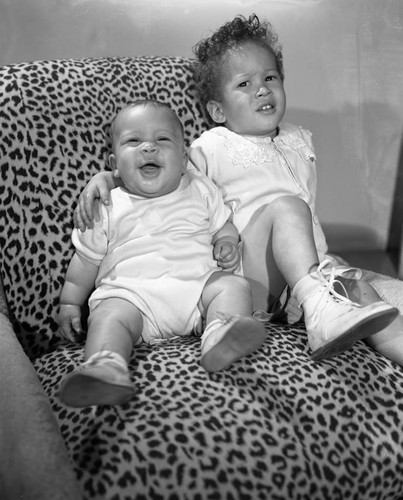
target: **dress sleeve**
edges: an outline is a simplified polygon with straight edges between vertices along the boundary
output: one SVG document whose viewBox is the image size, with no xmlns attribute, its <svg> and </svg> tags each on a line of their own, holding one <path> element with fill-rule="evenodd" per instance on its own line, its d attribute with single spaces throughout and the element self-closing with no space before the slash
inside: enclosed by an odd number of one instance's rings
<svg viewBox="0 0 403 500">
<path fill-rule="evenodd" d="M 299 130 L 303 141 L 305 145 L 304 151 L 305 157 L 314 163 L 316 159 L 316 155 L 312 139 L 312 133 L 308 130 L 301 127 L 299 127 Z"/>
<path fill-rule="evenodd" d="M 201 145 L 197 143 L 198 139 L 191 144 L 191 145 L 188 151 L 190 164 L 194 168 L 203 174 L 207 175 L 208 167 L 208 162 L 205 154 Z"/>
<path fill-rule="evenodd" d="M 226 206 L 223 200 L 221 193 L 215 184 L 211 180 L 204 176 L 203 181 L 205 188 L 205 198 L 209 212 L 210 218 L 211 230 L 213 234 L 220 230 L 225 223 L 229 218 L 231 214 L 231 210 Z"/>
<path fill-rule="evenodd" d="M 219 148 L 217 142 L 217 136 L 210 131 L 205 132 L 192 143 L 188 151 L 190 163 L 194 168 L 208 177 L 214 182 L 216 181 L 217 157 L 217 152 Z"/>
</svg>

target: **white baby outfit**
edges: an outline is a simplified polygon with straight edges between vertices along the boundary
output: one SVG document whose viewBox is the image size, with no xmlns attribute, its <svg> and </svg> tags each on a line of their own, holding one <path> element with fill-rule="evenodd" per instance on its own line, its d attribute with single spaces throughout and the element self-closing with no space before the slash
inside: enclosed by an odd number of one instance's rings
<svg viewBox="0 0 403 500">
<path fill-rule="evenodd" d="M 100 221 L 96 221 L 94 230 L 88 230 L 83 233 L 77 230 L 73 231 L 73 242 L 79 255 L 99 266 L 96 288 L 89 300 L 90 309 L 95 308 L 99 301 L 111 297 L 120 297 L 136 305 L 143 314 L 145 327 L 142 336 L 144 341 L 188 334 L 198 325 L 201 316 L 198 305 L 206 281 L 219 268 L 213 257 L 212 237 L 228 219 L 230 211 L 224 204 L 218 189 L 209 179 L 193 169 L 184 174 L 178 188 L 173 192 L 157 198 L 145 198 L 131 194 L 119 187 L 111 191 L 112 204 L 107 207 L 102 205 Z"/>
<path fill-rule="evenodd" d="M 217 127 L 205 132 L 192 143 L 189 153 L 191 163 L 200 171 L 204 172 L 220 189 L 225 202 L 232 210 L 234 223 L 241 235 L 256 211 L 280 196 L 291 195 L 301 197 L 311 208 L 315 241 L 320 260 L 324 260 L 327 250 L 327 246 L 324 234 L 315 212 L 316 185 L 317 181 L 316 172 L 315 155 L 310 132 L 291 124 L 282 124 L 277 135 L 273 140 L 269 137 L 241 136 L 223 127 Z"/>
</svg>

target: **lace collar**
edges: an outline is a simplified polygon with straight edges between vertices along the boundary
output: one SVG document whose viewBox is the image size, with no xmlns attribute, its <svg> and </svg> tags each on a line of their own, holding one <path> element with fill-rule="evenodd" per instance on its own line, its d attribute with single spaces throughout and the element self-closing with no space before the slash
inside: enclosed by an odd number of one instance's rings
<svg viewBox="0 0 403 500">
<path fill-rule="evenodd" d="M 235 166 L 241 165 L 245 168 L 255 165 L 272 162 L 278 158 L 278 149 L 282 150 L 282 146 L 290 148 L 296 152 L 304 161 L 316 161 L 315 153 L 309 143 L 305 141 L 302 134 L 311 134 L 298 127 L 297 130 L 301 133 L 296 133 L 296 128 L 287 127 L 281 128 L 278 135 L 274 140 L 270 137 L 248 136 L 244 136 L 234 133 L 223 127 L 217 127 L 210 130 L 215 134 L 224 138 L 224 145 L 229 158 Z"/>
</svg>

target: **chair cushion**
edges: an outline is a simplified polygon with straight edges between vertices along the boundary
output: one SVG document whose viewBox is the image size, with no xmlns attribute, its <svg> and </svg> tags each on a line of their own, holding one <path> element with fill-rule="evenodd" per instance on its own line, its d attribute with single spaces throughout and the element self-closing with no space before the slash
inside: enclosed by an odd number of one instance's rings
<svg viewBox="0 0 403 500">
<path fill-rule="evenodd" d="M 189 499 L 296 500 L 397 499 L 403 490 L 403 370 L 359 342 L 348 352 L 330 360 L 314 363 L 310 357 L 303 326 L 272 326 L 268 327 L 268 339 L 259 351 L 237 362 L 227 371 L 209 374 L 200 367 L 200 339 L 193 336 L 173 339 L 154 345 L 142 345 L 136 348 L 131 360 L 130 371 L 137 393 L 133 401 L 119 407 L 104 406 L 76 409 L 64 407 L 55 394 L 61 378 L 83 360 L 83 347 L 67 345 L 36 360 L 35 367 L 50 397 L 78 477 L 84 489 L 86 499 Z"/>
</svg>

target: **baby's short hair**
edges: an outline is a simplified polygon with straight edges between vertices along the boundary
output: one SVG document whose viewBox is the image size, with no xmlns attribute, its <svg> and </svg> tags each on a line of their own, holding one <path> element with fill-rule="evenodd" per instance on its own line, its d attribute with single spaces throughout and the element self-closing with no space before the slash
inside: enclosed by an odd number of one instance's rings
<svg viewBox="0 0 403 500">
<path fill-rule="evenodd" d="M 221 58 L 228 50 L 236 48 L 248 42 L 254 42 L 268 49 L 275 56 L 277 68 L 281 78 L 284 79 L 283 59 L 281 46 L 278 42 L 278 36 L 269 21 L 260 21 L 256 14 L 251 14 L 248 19 L 241 15 L 237 16 L 231 21 L 224 24 L 208 38 L 202 40 L 195 45 L 193 51 L 197 59 L 193 68 L 193 78 L 196 84 L 201 101 L 204 106 L 211 100 L 220 98 L 218 94 L 221 64 Z"/>
<path fill-rule="evenodd" d="M 142 106 L 145 107 L 151 106 L 157 109 L 164 109 L 169 111 L 176 120 L 180 129 L 182 137 L 184 137 L 184 131 L 182 123 L 174 110 L 166 103 L 153 99 L 139 99 L 125 105 L 120 111 L 116 114 L 111 123 L 109 132 L 111 144 L 113 144 L 113 136 L 116 123 L 119 117 L 120 117 L 126 112 L 131 109 Z"/>
</svg>

